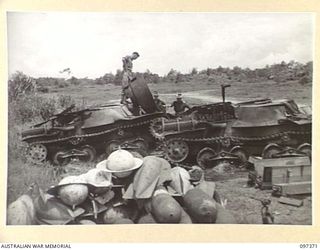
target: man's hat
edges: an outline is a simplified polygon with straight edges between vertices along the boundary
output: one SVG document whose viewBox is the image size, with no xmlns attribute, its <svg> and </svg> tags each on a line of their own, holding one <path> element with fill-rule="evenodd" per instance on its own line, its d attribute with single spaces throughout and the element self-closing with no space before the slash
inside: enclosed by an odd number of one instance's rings
<svg viewBox="0 0 320 250">
<path fill-rule="evenodd" d="M 111 187 L 112 185 L 112 178 L 111 173 L 106 172 L 101 169 L 94 168 L 94 169 L 89 170 L 88 172 L 82 175 L 86 182 L 96 187 Z"/>
<path fill-rule="evenodd" d="M 140 56 L 138 52 L 134 52 L 131 54 L 135 54 L 139 57 Z"/>
<path fill-rule="evenodd" d="M 132 172 L 134 170 L 141 167 L 143 163 L 143 160 L 139 158 L 134 157 L 130 152 L 125 150 L 119 149 L 119 150 L 112 152 L 107 159 L 97 164 L 96 168 L 101 169 L 102 169 L 107 172 L 111 173 L 120 178 L 123 178 L 129 176 Z"/>
<path fill-rule="evenodd" d="M 52 195 L 57 196 L 58 194 L 58 190 L 62 187 L 69 185 L 86 185 L 90 190 L 94 189 L 94 186 L 86 182 L 86 181 L 82 175 L 78 175 L 80 176 L 67 176 L 62 179 L 59 183 L 58 185 L 52 186 L 47 190 L 47 193 Z"/>
</svg>

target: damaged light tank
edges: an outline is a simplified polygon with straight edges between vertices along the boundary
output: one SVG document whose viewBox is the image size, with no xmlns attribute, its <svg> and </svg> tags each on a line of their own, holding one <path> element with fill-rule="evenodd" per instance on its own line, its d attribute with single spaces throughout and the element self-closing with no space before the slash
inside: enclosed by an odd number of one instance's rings
<svg viewBox="0 0 320 250">
<path fill-rule="evenodd" d="M 71 159 L 76 158 L 83 161 L 93 161 L 98 153 L 105 152 L 108 154 L 120 147 L 136 151 L 142 154 L 153 148 L 155 140 L 149 131 L 149 127 L 152 120 L 163 116 L 163 113 L 157 113 L 151 92 L 143 79 L 139 78 L 132 82 L 130 86 L 132 94 L 131 99 L 133 105 L 112 104 L 85 109 L 78 111 L 71 111 L 76 107 L 72 106 L 65 110 L 61 113 L 53 116 L 48 120 L 42 123 L 34 125 L 33 128 L 22 132 L 22 140 L 28 143 L 27 156 L 32 162 L 40 163 L 46 160 L 51 160 L 54 164 L 61 165 L 68 163 Z"/>
<path fill-rule="evenodd" d="M 152 122 L 151 127 L 151 133 L 157 138 L 163 142 L 165 152 L 168 160 L 174 163 L 196 163 L 203 168 L 207 168 L 215 166 L 222 161 L 235 162 L 239 165 L 246 163 L 249 155 L 258 155 L 264 158 L 271 158 L 298 155 L 308 155 L 311 159 L 311 134 L 312 120 L 310 112 L 305 112 L 297 106 L 293 100 L 273 101 L 269 99 L 257 100 L 239 103 L 225 102 L 225 88 L 231 85 L 222 85 L 222 102 L 204 105 L 195 106 L 178 117 L 170 119 L 160 118 Z"/>
</svg>

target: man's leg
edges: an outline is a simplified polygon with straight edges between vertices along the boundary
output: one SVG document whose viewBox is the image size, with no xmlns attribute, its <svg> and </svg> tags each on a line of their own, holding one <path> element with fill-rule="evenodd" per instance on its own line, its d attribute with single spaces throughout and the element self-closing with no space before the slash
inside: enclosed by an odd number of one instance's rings
<svg viewBox="0 0 320 250">
<path fill-rule="evenodd" d="M 121 95 L 121 99 L 120 103 L 123 104 L 127 103 L 126 102 L 126 95 L 124 89 L 122 89 Z"/>
<path fill-rule="evenodd" d="M 126 99 L 128 98 L 127 91 L 128 87 L 129 89 L 129 76 L 127 72 L 124 72 L 123 74 L 122 81 L 122 85 L 121 100 L 121 104 L 126 104 Z"/>
</svg>

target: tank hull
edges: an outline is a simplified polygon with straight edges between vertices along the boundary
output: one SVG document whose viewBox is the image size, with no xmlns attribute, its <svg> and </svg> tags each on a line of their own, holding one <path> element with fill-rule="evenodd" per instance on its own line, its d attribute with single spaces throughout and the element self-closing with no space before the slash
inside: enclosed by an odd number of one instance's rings
<svg viewBox="0 0 320 250">
<path fill-rule="evenodd" d="M 298 149 L 302 145 L 306 143 L 311 146 L 312 126 L 312 117 L 300 111 L 293 101 L 278 101 L 259 104 L 252 102 L 242 104 L 222 103 L 205 105 L 193 107 L 190 111 L 184 113 L 180 119 L 186 124 L 196 124 L 192 127 L 185 128 L 177 124 L 174 127 L 173 123 L 179 123 L 174 119 L 162 121 L 161 129 L 159 129 L 160 121 L 157 125 L 157 131 L 153 132 L 165 142 L 166 147 L 172 150 L 166 153 L 169 160 L 180 162 L 188 161 L 193 164 L 197 161 L 197 156 L 203 148 L 211 148 L 213 152 L 212 156 L 218 156 L 219 152 L 230 153 L 241 153 L 241 156 L 257 155 L 261 155 L 268 145 L 276 145 L 283 149 L 288 148 Z M 187 147 L 189 150 L 182 150 L 182 147 Z M 183 146 L 179 149 L 179 141 Z M 188 152 L 188 157 L 182 154 Z M 174 156 L 175 152 L 181 157 Z M 227 158 L 232 156 L 225 153 Z"/>
</svg>

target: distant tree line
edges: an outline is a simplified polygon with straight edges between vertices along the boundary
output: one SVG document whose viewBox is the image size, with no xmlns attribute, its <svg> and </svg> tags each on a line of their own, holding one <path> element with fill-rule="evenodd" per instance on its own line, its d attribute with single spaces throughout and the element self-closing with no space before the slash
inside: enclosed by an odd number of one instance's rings
<svg viewBox="0 0 320 250">
<path fill-rule="evenodd" d="M 243 68 L 236 66 L 232 68 L 220 66 L 216 68 L 209 68 L 199 71 L 195 68 L 191 69 L 189 74 L 183 74 L 176 70 L 172 69 L 163 78 L 164 81 L 169 81 L 177 83 L 179 82 L 190 81 L 196 78 L 204 80 L 206 79 L 211 82 L 218 82 L 218 83 L 227 81 L 234 82 L 258 82 L 268 80 L 272 80 L 279 83 L 282 82 L 297 80 L 301 83 L 304 84 L 312 82 L 313 65 L 312 61 L 305 64 L 293 61 L 286 63 L 284 61 L 278 64 L 268 65 L 264 66 L 266 67 L 253 69 L 247 68 Z"/>
<path fill-rule="evenodd" d="M 192 68 L 189 73 L 182 73 L 177 70 L 172 69 L 166 74 L 162 76 L 152 72 L 148 69 L 144 72 L 136 72 L 136 75 L 145 79 L 147 83 L 161 84 L 161 82 L 170 82 L 174 83 L 189 82 L 193 80 L 210 82 L 219 84 L 229 82 L 251 82 L 253 83 L 267 80 L 271 80 L 279 83 L 289 81 L 298 81 L 302 84 L 312 83 L 313 66 L 313 62 L 308 62 L 304 64 L 295 61 L 283 62 L 271 65 L 266 65 L 265 67 L 253 69 L 236 66 L 232 68 L 220 66 L 216 68 L 210 68 L 199 70 L 196 68 Z M 103 85 L 109 84 L 116 85 L 121 85 L 122 75 L 122 70 L 118 69 L 114 75 L 112 72 L 107 73 L 100 77 L 95 79 L 70 77 L 69 79 L 62 78 L 46 77 L 32 78 L 23 74 L 22 72 L 16 72 L 9 82 L 10 93 L 16 94 L 20 91 L 27 91 L 31 88 L 35 88 L 40 92 L 48 93 L 49 87 L 63 88 L 73 84 L 74 86 L 85 84 L 94 85 L 92 84 Z M 22 86 L 17 87 L 16 81 L 26 83 Z"/>
</svg>

